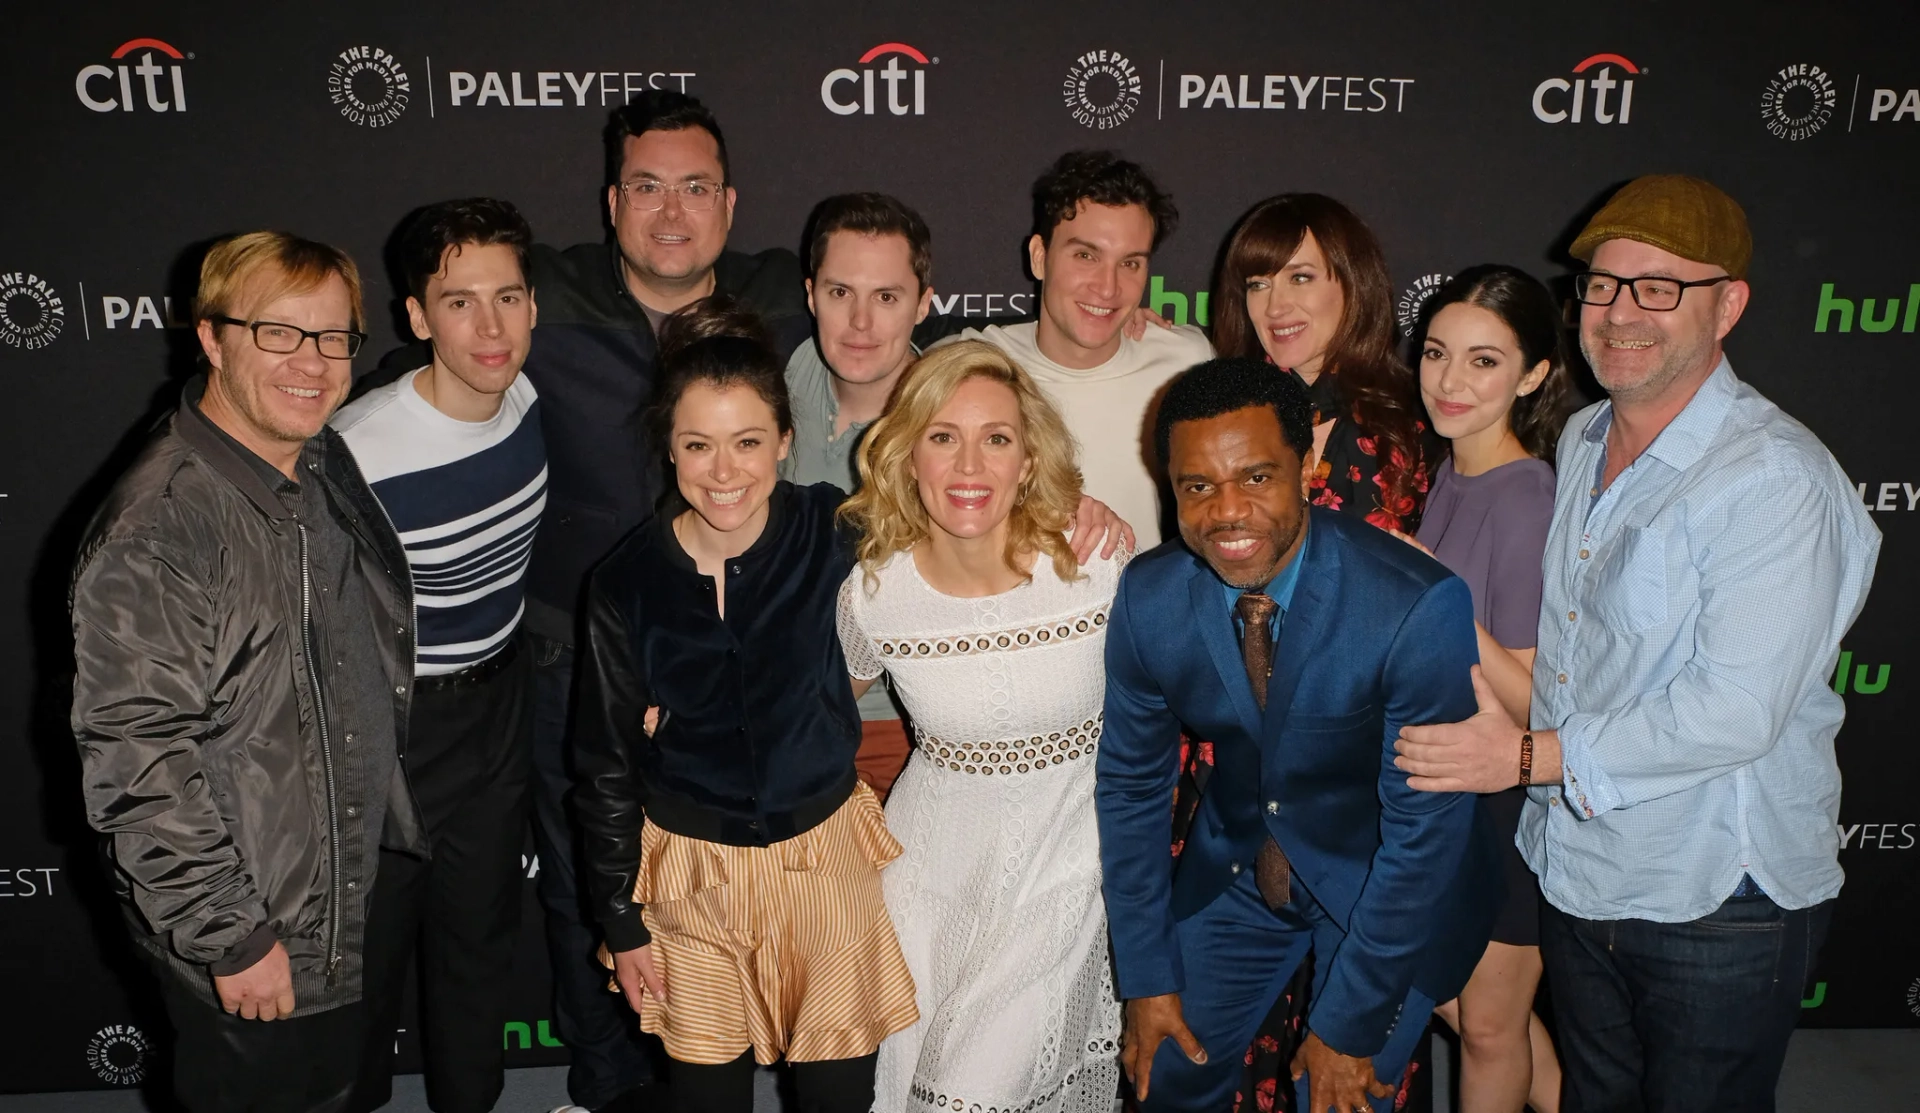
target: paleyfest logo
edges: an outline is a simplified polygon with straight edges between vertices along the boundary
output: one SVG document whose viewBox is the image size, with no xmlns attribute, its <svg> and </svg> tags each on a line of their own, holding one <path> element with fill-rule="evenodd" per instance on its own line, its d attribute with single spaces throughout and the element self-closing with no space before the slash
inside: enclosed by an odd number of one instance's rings
<svg viewBox="0 0 1920 1113">
<path fill-rule="evenodd" d="M 384 127 L 392 124 L 405 112 L 410 100 L 411 88 L 408 76 L 396 57 L 379 47 L 355 46 L 342 51 L 330 65 L 327 80 L 330 98 L 346 120 L 365 127 Z"/>
<path fill-rule="evenodd" d="M 43 279 L 33 273 L 17 272 L 0 273 L 0 344 L 17 349 L 35 350 L 46 347 L 59 337 L 65 322 L 66 307 L 58 292 Z"/>
<path fill-rule="evenodd" d="M 1411 336 L 1425 305 L 1439 287 L 1453 276 L 1438 272 L 1420 275 L 1412 285 L 1401 292 L 1396 303 L 1396 315 L 1402 336 Z"/>
<path fill-rule="evenodd" d="M 1837 100 L 1836 88 L 1831 75 L 1816 64 L 1800 63 L 1781 68 L 1770 80 L 1761 97 L 1761 114 L 1767 130 L 1776 137 L 1797 142 L 1818 133 L 1833 117 Z"/>
<path fill-rule="evenodd" d="M 93 1034 L 87 1049 L 87 1060 L 90 1067 L 101 1080 L 114 1085 L 133 1086 L 144 1080 L 153 1054 L 153 1047 L 141 1030 L 131 1025 L 120 1024 L 106 1027 Z"/>
<path fill-rule="evenodd" d="M 1086 127 L 1097 130 L 1108 130 L 1119 126 L 1132 116 L 1141 103 L 1143 84 L 1138 70 L 1130 60 L 1116 51 L 1097 49 L 1086 52 L 1074 60 L 1062 85 L 1063 100 L 1075 120 Z"/>
</svg>

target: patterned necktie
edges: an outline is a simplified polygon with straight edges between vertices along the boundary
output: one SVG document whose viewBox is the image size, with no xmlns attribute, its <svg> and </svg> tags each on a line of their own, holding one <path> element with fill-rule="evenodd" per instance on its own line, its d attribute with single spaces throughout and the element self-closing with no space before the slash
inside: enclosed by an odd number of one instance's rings
<svg viewBox="0 0 1920 1113">
<path fill-rule="evenodd" d="M 1271 621 L 1278 609 L 1277 603 L 1263 592 L 1244 592 L 1237 600 L 1235 610 L 1241 624 L 1241 650 L 1252 692 L 1262 711 L 1266 708 L 1268 683 L 1272 669 L 1273 641 Z M 1270 835 L 1257 854 L 1255 865 L 1255 881 L 1264 901 L 1276 911 L 1288 902 L 1290 895 L 1290 865 L 1276 841 Z"/>
</svg>

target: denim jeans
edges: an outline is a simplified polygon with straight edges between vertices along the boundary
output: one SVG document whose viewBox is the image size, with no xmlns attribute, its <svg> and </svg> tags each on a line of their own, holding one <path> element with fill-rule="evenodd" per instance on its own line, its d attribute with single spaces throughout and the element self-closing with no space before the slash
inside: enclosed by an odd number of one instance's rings
<svg viewBox="0 0 1920 1113">
<path fill-rule="evenodd" d="M 1771 1113 L 1787 1043 L 1799 1019 L 1803 991 L 1830 924 L 1833 900 L 1800 910 L 1784 910 L 1765 894 L 1731 897 L 1715 911 L 1692 922 L 1662 923 L 1636 919 L 1595 921 L 1572 916 L 1548 905 L 1543 908 L 1542 953 L 1559 1022 L 1559 1049 L 1565 1071 L 1562 1113 Z"/>
<path fill-rule="evenodd" d="M 533 658 L 533 703 L 534 830 L 540 865 L 536 889 L 546 913 L 547 940 L 554 987 L 554 1026 L 572 1054 L 567 1086 L 572 1102 L 590 1108 L 604 1105 L 629 1090 L 654 1080 L 650 1046 L 658 1041 L 638 1031 L 637 1020 L 621 995 L 608 991 L 608 972 L 594 959 L 600 940 L 575 874 L 577 828 L 571 823 L 568 795 L 573 783 L 569 728 L 573 686 L 574 647 L 532 635 L 528 639 Z"/>
</svg>

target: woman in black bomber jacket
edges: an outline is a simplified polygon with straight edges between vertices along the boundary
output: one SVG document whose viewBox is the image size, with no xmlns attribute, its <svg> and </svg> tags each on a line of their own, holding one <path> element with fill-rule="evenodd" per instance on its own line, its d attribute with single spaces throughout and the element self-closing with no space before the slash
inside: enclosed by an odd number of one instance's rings
<svg viewBox="0 0 1920 1113">
<path fill-rule="evenodd" d="M 577 745 L 577 806 L 584 830 L 588 882 L 620 990 L 675 1061 L 671 1085 L 683 1109 L 745 1112 L 751 1107 L 753 1065 L 785 1058 L 795 1064 L 803 1108 L 862 1113 L 871 1105 L 874 1053 L 881 1039 L 917 1020 L 912 983 L 881 896 L 879 869 L 901 853 L 871 790 L 854 776 L 861 727 L 835 629 L 836 595 L 854 559 L 833 521 L 843 494 L 831 486 L 796 487 L 775 477 L 792 428 L 782 366 L 751 319 L 721 300 L 669 320 L 655 416 L 675 474 L 679 501 L 628 537 L 591 578 Z"/>
</svg>

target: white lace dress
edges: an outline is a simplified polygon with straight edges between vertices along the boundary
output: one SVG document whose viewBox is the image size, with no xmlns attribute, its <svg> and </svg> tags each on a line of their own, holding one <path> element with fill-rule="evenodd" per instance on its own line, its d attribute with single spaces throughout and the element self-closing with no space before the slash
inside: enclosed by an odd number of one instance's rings
<svg viewBox="0 0 1920 1113">
<path fill-rule="evenodd" d="M 1086 565 L 1081 579 L 1062 583 L 1045 557 L 1036 563 L 1030 583 L 996 596 L 968 599 L 942 595 L 921 579 L 911 555 L 902 552 L 878 570 L 878 588 L 870 594 L 857 567 L 839 595 L 840 633 L 850 672 L 864 679 L 887 671 L 913 722 L 916 749 L 886 803 L 888 826 L 906 851 L 883 872 L 885 898 L 915 983 L 920 1020 L 881 1044 L 875 1089 L 875 1113 L 942 1110 L 966 1113 L 1110 1113 L 1116 1093 L 1122 1016 L 1111 976 L 1094 807 L 1094 756 L 1102 728 L 1105 629 L 1124 555 Z"/>
</svg>

